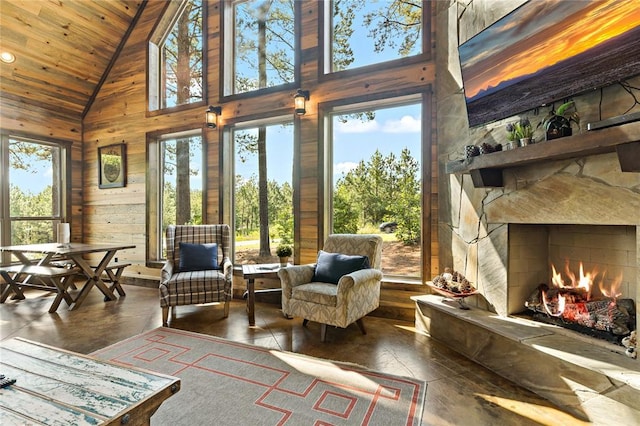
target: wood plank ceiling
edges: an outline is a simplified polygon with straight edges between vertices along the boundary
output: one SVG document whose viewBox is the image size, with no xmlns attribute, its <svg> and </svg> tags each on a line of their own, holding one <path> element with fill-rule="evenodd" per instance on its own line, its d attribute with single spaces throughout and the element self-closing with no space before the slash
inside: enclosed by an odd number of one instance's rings
<svg viewBox="0 0 640 426">
<path fill-rule="evenodd" d="M 12 52 L 16 59 L 10 64 L 0 61 L 0 102 L 4 99 L 45 108 L 70 117 L 83 117 L 112 62 L 119 52 L 121 42 L 128 32 L 144 2 L 139 0 L 0 0 L 0 52 Z"/>
</svg>

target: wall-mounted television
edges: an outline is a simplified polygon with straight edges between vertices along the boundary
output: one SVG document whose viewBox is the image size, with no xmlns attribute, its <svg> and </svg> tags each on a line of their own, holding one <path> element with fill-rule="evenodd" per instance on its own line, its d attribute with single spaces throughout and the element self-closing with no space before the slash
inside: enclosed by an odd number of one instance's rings
<svg viewBox="0 0 640 426">
<path fill-rule="evenodd" d="M 531 109 L 575 96 L 640 74 L 640 4 L 634 0 L 598 0 L 594 1 L 556 0 L 530 0 L 462 44 L 458 48 L 469 123 L 473 127 L 515 115 Z"/>
</svg>

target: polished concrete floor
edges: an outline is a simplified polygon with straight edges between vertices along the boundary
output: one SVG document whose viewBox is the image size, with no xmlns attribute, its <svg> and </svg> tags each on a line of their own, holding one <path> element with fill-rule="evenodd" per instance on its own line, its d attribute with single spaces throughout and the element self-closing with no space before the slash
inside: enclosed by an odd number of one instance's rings
<svg viewBox="0 0 640 426">
<path fill-rule="evenodd" d="M 181 329 L 282 350 L 297 352 L 323 358 L 355 363 L 376 370 L 424 379 L 428 384 L 423 420 L 425 425 L 563 425 L 584 424 L 545 400 L 461 356 L 427 336 L 416 331 L 413 323 L 373 317 L 365 317 L 366 335 L 362 335 L 355 323 L 346 329 L 328 328 L 326 343 L 320 342 L 320 326 L 314 322 L 303 328 L 301 319 L 286 320 L 276 304 L 261 302 L 256 303 L 256 327 L 249 327 L 244 300 L 233 300 L 228 318 L 222 319 L 222 306 L 197 306 L 179 307 L 169 326 Z M 76 311 L 67 311 L 63 305 L 53 314 L 46 312 L 54 296 L 37 291 L 28 292 L 26 301 L 8 301 L 0 306 L 0 336 L 2 340 L 18 336 L 69 350 L 86 354 L 134 335 L 161 326 L 161 314 L 157 289 L 124 285 L 127 295 L 115 301 L 103 302 L 101 293 L 95 290 Z"/>
</svg>

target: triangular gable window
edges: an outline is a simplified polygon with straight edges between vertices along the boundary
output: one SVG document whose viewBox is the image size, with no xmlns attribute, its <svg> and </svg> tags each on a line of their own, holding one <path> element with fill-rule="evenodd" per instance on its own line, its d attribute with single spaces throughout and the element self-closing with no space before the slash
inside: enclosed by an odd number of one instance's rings
<svg viewBox="0 0 640 426">
<path fill-rule="evenodd" d="M 151 111 L 200 102 L 204 99 L 203 90 L 204 86 L 203 61 L 204 43 L 203 36 L 203 0 L 185 0 L 183 1 L 172 1 L 165 13 L 165 17 L 156 28 L 149 44 L 149 110 Z"/>
</svg>

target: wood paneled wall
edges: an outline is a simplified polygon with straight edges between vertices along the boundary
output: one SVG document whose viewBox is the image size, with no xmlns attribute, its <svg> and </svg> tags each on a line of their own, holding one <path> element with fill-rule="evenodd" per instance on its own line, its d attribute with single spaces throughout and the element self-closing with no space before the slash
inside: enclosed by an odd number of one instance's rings
<svg viewBox="0 0 640 426">
<path fill-rule="evenodd" d="M 103 84 L 83 122 L 47 121 L 56 129 L 41 128 L 42 124 L 28 121 L 32 113 L 16 109 L 15 127 L 27 127 L 41 134 L 52 133 L 61 138 L 73 140 L 75 148 L 82 140 L 82 153 L 74 152 L 74 158 L 82 159 L 82 167 L 74 161 L 74 177 L 83 183 L 77 190 L 82 199 L 74 199 L 73 211 L 82 217 L 74 217 L 74 223 L 82 223 L 83 239 L 88 242 L 116 241 L 135 244 L 136 248 L 120 255 L 133 264 L 124 275 L 157 279 L 160 270 L 145 267 L 146 239 L 146 139 L 148 133 L 188 127 L 203 127 L 205 105 L 221 105 L 223 111 L 219 128 L 205 131 L 208 148 L 208 174 L 206 202 L 209 222 L 218 222 L 222 212 L 220 154 L 224 125 L 277 114 L 293 114 L 292 88 L 248 97 L 225 98 L 221 96 L 223 27 L 222 22 L 223 2 L 209 0 L 208 4 L 207 102 L 167 114 L 147 114 L 147 47 L 149 38 L 164 9 L 164 2 L 148 2 L 137 24 Z M 306 116 L 295 118 L 300 157 L 299 178 L 296 188 L 299 205 L 299 221 L 296 225 L 296 262 L 313 262 L 322 241 L 322 161 L 320 145 L 321 124 L 319 115 L 322 105 L 334 103 L 346 98 L 364 100 L 410 93 L 430 93 L 434 90 L 435 64 L 432 50 L 423 61 L 401 61 L 393 66 L 382 64 L 362 72 L 350 71 L 340 78 L 323 76 L 321 65 L 321 29 L 318 24 L 323 2 L 311 0 L 297 3 L 302 16 L 300 52 L 301 63 L 299 87 L 311 92 Z M 97 147 L 125 142 L 127 151 L 127 185 L 123 188 L 98 189 Z M 428 174 L 431 181 L 424 184 L 426 210 L 424 227 L 437 223 L 437 197 L 432 193 L 436 188 L 436 135 L 433 129 L 424 139 L 431 163 L 422 166 L 431 169 Z M 425 277 L 429 279 L 437 267 L 437 234 L 434 226 L 423 263 Z M 424 117 L 435 123 L 435 106 L 426 104 Z"/>
</svg>

